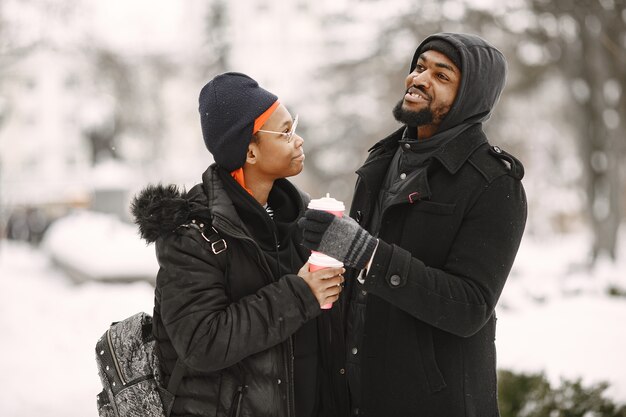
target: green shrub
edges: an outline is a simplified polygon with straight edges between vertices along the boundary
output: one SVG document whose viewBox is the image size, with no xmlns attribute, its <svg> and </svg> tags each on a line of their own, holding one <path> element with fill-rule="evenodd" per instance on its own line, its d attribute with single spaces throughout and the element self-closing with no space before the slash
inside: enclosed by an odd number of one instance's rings
<svg viewBox="0 0 626 417">
<path fill-rule="evenodd" d="M 626 417 L 626 406 L 616 404 L 610 399 L 603 396 L 604 392 L 608 387 L 608 383 L 600 383 L 588 386 L 583 386 L 580 379 L 574 381 L 562 380 L 559 387 L 553 388 L 543 373 L 534 374 L 516 373 L 506 370 L 500 370 L 498 392 L 501 417 Z"/>
<path fill-rule="evenodd" d="M 607 288 L 606 292 L 607 290 L 608 295 L 615 297 L 626 297 L 626 289 L 616 285 L 611 285 Z"/>
</svg>

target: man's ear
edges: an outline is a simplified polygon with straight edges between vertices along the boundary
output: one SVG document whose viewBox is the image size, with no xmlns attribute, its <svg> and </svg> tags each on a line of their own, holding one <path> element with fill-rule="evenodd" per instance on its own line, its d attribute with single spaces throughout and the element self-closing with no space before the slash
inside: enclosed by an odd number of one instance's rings
<svg viewBox="0 0 626 417">
<path fill-rule="evenodd" d="M 246 159 L 246 163 L 254 165 L 257 161 L 258 150 L 258 146 L 255 142 L 250 142 L 250 143 L 247 150 Z"/>
</svg>

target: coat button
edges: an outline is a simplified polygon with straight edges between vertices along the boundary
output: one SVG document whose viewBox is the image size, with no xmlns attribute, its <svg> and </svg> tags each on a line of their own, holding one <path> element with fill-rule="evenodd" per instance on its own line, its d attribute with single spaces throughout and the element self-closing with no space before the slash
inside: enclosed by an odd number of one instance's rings
<svg viewBox="0 0 626 417">
<path fill-rule="evenodd" d="M 345 374 L 345 369 L 343 368 L 342 367 L 339 371 L 340 374 L 343 375 Z"/>
<path fill-rule="evenodd" d="M 400 285 L 401 281 L 401 277 L 398 275 L 392 275 L 390 278 L 390 282 L 392 286 L 396 286 Z"/>
<path fill-rule="evenodd" d="M 498 146 L 493 146 L 492 148 L 494 151 L 495 152 L 499 154 L 502 153 L 501 147 L 500 149 Z"/>
<path fill-rule="evenodd" d="M 360 224 L 362 220 L 362 217 L 363 215 L 361 210 L 357 210 L 355 217 L 355 220 Z"/>
<path fill-rule="evenodd" d="M 404 146 L 405 149 L 410 149 L 411 147 L 412 146 L 408 143 L 405 143 Z"/>
<path fill-rule="evenodd" d="M 277 379 L 277 384 L 281 385 L 280 384 L 282 383 L 281 379 Z"/>
<path fill-rule="evenodd" d="M 354 347 L 351 349 L 351 353 L 354 355 L 356 355 L 358 352 L 358 348 Z"/>
<path fill-rule="evenodd" d="M 400 175 L 400 179 L 402 179 L 402 180 L 406 179 L 406 175 L 407 177 L 406 173 L 401 173 Z"/>
</svg>

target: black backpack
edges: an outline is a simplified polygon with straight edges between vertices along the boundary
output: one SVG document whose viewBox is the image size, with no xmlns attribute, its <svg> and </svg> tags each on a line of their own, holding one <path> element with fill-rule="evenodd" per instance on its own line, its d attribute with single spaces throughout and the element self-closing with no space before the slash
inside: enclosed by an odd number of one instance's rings
<svg viewBox="0 0 626 417">
<path fill-rule="evenodd" d="M 97 409 L 100 417 L 169 417 L 178 388 L 185 372 L 185 367 L 181 360 L 177 361 L 166 388 L 162 377 L 157 344 L 152 333 L 152 316 L 142 312 L 112 324 L 96 344 L 96 360 L 103 389 L 97 397 Z M 213 253 L 217 255 L 227 249 L 226 241 L 221 238 L 215 228 L 210 227 L 211 235 L 206 237 L 204 225 L 193 222 L 182 226 L 183 227 L 196 229 L 209 244 Z"/>
</svg>

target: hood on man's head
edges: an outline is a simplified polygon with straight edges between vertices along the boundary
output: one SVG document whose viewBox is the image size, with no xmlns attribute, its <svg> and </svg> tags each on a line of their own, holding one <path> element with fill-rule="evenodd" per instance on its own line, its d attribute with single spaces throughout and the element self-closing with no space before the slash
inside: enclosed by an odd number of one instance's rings
<svg viewBox="0 0 626 417">
<path fill-rule="evenodd" d="M 420 55 L 427 50 L 434 49 L 445 54 L 460 68 L 461 78 L 455 102 L 439 127 L 439 132 L 461 124 L 481 123 L 489 119 L 492 110 L 495 106 L 505 85 L 507 69 L 507 64 L 504 55 L 495 47 L 477 35 L 457 33 L 438 33 L 428 37 L 418 46 L 411 62 L 409 73 L 413 71 Z M 448 45 L 455 53 L 447 49 Z"/>
<path fill-rule="evenodd" d="M 259 86 L 255 80 L 242 73 L 228 72 L 217 76 L 207 83 L 202 89 L 199 96 L 199 110 L 203 137 L 206 147 L 212 154 L 216 163 L 229 171 L 233 171 L 243 166 L 246 159 L 246 153 L 254 131 L 255 121 L 271 108 L 276 109 L 277 96 Z"/>
<path fill-rule="evenodd" d="M 456 47 L 447 41 L 440 39 L 433 39 L 425 43 L 424 43 L 420 49 L 420 53 L 423 53 L 429 50 L 434 50 L 444 54 L 452 61 L 457 68 L 461 69 L 461 59 L 460 54 Z M 413 69 L 416 64 L 415 62 Z"/>
</svg>

